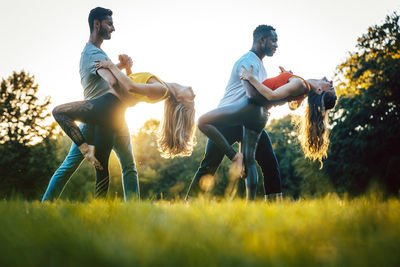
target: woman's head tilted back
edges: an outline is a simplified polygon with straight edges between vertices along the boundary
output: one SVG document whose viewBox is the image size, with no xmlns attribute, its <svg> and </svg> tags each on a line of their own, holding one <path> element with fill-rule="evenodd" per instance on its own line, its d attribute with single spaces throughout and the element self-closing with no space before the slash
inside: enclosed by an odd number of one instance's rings
<svg viewBox="0 0 400 267">
<path fill-rule="evenodd" d="M 335 106 L 337 98 L 336 93 L 331 83 L 325 77 L 314 84 L 323 86 L 312 86 L 312 90 L 309 91 L 308 96 L 308 103 L 304 117 L 300 127 L 300 141 L 302 149 L 306 157 L 315 160 L 322 162 L 322 159 L 327 157 L 327 152 L 329 144 L 329 132 L 327 129 L 327 110 L 331 109 Z"/>
<path fill-rule="evenodd" d="M 163 157 L 170 158 L 177 156 L 188 156 L 192 153 L 195 142 L 194 138 L 195 130 L 195 112 L 194 105 L 186 105 L 183 103 L 176 100 L 174 96 L 170 96 L 165 102 L 164 107 L 164 117 L 161 126 L 158 142 L 159 149 Z"/>
</svg>

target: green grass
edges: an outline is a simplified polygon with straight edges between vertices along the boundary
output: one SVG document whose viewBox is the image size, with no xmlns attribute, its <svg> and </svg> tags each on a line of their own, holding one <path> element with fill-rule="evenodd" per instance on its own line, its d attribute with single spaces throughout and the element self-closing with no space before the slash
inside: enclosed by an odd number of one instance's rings
<svg viewBox="0 0 400 267">
<path fill-rule="evenodd" d="M 238 200 L 219 202 L 201 200 L 195 201 L 188 205 L 182 202 L 173 203 L 159 202 L 124 203 L 117 200 L 110 201 L 72 202 L 56 202 L 42 205 L 38 202 L 12 201 L 0 201 L 0 266 L 181 266 L 368 266 L 400 266 L 400 203 L 399 199 L 381 200 L 372 197 L 349 200 L 332 196 L 324 199 L 308 200 L 267 204 L 263 202 L 247 203 Z"/>
</svg>

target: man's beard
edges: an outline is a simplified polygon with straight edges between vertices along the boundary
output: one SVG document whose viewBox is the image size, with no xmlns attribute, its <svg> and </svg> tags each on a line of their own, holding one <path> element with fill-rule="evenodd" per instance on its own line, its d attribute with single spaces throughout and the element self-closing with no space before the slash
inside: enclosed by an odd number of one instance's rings
<svg viewBox="0 0 400 267">
<path fill-rule="evenodd" d="M 100 25 L 99 34 L 103 39 L 110 39 L 110 36 L 108 35 L 106 30 Z"/>
<path fill-rule="evenodd" d="M 263 52 L 264 54 L 269 56 L 273 55 L 273 49 L 270 49 L 266 46 L 263 47 Z"/>
</svg>

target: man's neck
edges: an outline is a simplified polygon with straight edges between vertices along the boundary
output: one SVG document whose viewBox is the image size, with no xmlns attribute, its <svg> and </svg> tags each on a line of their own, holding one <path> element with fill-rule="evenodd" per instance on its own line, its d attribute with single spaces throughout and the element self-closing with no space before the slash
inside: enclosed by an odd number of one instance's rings
<svg viewBox="0 0 400 267">
<path fill-rule="evenodd" d="M 89 43 L 95 46 L 100 49 L 102 43 L 104 39 L 99 36 L 96 34 L 91 34 L 88 42 Z"/>
<path fill-rule="evenodd" d="M 258 49 L 257 48 L 253 46 L 250 50 L 251 51 L 257 55 L 257 57 L 261 58 L 259 59 L 261 60 L 263 59 L 265 55 Z"/>
</svg>

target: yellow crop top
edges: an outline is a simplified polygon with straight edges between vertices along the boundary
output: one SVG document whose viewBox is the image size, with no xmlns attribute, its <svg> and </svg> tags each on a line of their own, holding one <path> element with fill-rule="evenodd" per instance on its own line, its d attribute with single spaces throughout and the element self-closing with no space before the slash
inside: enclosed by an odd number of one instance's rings
<svg viewBox="0 0 400 267">
<path fill-rule="evenodd" d="M 137 73 L 134 73 L 127 76 L 135 83 L 146 84 L 147 82 L 150 78 L 154 78 L 158 81 L 163 84 L 166 90 L 164 95 L 161 98 L 157 99 L 150 99 L 145 95 L 143 95 L 135 93 L 129 92 L 136 97 L 141 101 L 144 101 L 150 103 L 155 103 L 160 101 L 166 98 L 168 94 L 168 88 L 166 84 L 160 79 L 156 76 L 148 72 L 141 72 Z"/>
</svg>

